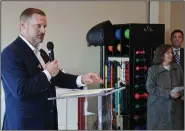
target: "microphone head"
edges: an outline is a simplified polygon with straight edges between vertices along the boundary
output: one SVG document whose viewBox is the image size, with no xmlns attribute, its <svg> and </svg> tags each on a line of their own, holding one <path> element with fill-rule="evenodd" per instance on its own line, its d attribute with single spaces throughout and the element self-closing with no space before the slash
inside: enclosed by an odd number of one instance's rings
<svg viewBox="0 0 185 131">
<path fill-rule="evenodd" d="M 52 42 L 48 42 L 47 45 L 48 50 L 52 50 L 54 48 L 54 44 Z"/>
</svg>

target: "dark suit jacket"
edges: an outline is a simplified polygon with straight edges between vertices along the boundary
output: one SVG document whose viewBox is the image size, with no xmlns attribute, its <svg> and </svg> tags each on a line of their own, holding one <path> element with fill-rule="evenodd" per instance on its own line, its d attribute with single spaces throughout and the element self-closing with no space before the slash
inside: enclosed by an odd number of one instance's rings
<svg viewBox="0 0 185 131">
<path fill-rule="evenodd" d="M 182 48 L 180 49 L 180 64 L 182 68 L 184 73 L 184 48 Z M 175 60 L 175 56 L 173 57 L 173 62 L 176 62 L 176 60 Z M 174 54 L 173 55 L 174 55 Z"/>
<path fill-rule="evenodd" d="M 48 80 L 45 74 L 42 71 L 44 70 L 41 68 L 39 68 L 40 63 L 39 61 L 29 46 L 19 37 L 3 50 L 1 56 L 2 61 L 1 62 L 2 78 L 2 82 L 5 93 L 5 114 L 3 126 L 3 130 L 35 130 L 33 129 L 40 130 L 48 130 L 46 129 L 54 130 L 58 128 L 57 121 L 57 114 L 56 101 L 46 100 L 50 97 L 56 97 L 56 91 L 54 86 L 57 86 L 67 88 L 78 88 L 76 84 L 76 80 L 77 76 L 69 74 L 65 74 L 60 71 L 57 76 L 51 79 L 51 84 Z M 42 50 L 41 55 L 46 63 L 49 60 L 48 55 Z"/>
</svg>

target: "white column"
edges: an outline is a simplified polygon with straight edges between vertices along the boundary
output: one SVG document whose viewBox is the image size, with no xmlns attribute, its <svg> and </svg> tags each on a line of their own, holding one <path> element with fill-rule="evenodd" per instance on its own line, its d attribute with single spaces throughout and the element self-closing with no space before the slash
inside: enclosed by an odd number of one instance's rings
<svg viewBox="0 0 185 131">
<path fill-rule="evenodd" d="M 158 24 L 159 22 L 159 1 L 150 1 L 149 6 L 150 6 L 149 11 L 150 12 L 149 21 L 151 24 Z"/>
<path fill-rule="evenodd" d="M 165 24 L 165 45 L 166 43 L 169 44 L 170 42 L 170 26 L 171 16 L 170 18 L 171 12 L 171 1 L 150 1 L 149 8 L 150 6 L 149 10 L 150 12 L 149 21 L 152 25 L 153 23 L 160 24 Z"/>
</svg>

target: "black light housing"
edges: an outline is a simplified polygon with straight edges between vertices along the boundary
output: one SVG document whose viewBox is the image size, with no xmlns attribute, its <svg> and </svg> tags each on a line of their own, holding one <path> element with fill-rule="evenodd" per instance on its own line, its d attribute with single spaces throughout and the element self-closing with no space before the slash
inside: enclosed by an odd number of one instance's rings
<svg viewBox="0 0 185 131">
<path fill-rule="evenodd" d="M 88 43 L 88 46 L 105 46 L 114 45 L 114 40 L 116 39 L 115 35 L 115 31 L 112 24 L 109 20 L 102 22 L 96 25 L 89 30 L 86 36 L 86 39 Z"/>
</svg>

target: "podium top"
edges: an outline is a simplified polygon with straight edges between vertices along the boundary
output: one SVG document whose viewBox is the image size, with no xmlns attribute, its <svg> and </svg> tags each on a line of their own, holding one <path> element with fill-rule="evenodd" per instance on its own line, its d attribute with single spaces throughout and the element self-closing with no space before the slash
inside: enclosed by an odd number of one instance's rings
<svg viewBox="0 0 185 131">
<path fill-rule="evenodd" d="M 115 88 L 109 88 L 97 89 L 83 90 L 79 90 L 71 91 L 58 95 L 60 96 L 48 98 L 48 100 L 61 99 L 74 98 L 85 97 L 100 96 L 105 96 L 116 92 L 122 90 L 126 88 L 124 87 L 120 87 L 122 88 L 113 89 Z"/>
</svg>

